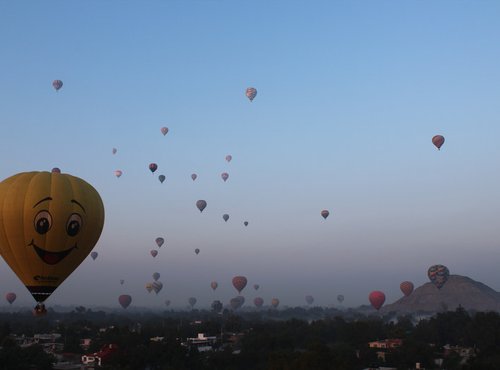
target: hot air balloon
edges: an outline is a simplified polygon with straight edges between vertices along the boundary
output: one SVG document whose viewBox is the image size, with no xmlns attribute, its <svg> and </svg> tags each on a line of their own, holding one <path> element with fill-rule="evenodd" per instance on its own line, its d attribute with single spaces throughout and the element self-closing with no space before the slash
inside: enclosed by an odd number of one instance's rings
<svg viewBox="0 0 500 370">
<path fill-rule="evenodd" d="M 414 286 L 412 282 L 408 281 L 405 281 L 400 284 L 400 288 L 403 293 L 405 296 L 409 296 L 413 291 L 414 290 Z"/>
<path fill-rule="evenodd" d="M 122 278 L 120 281 L 121 286 L 122 285 L 124 284 L 124 280 Z"/>
<path fill-rule="evenodd" d="M 131 296 L 129 295 L 120 295 L 118 299 L 119 302 L 121 306 L 125 309 L 131 304 L 132 300 Z"/>
<path fill-rule="evenodd" d="M 153 258 L 157 256 L 158 255 L 158 251 L 156 250 L 151 250 L 150 253 L 151 254 Z"/>
<path fill-rule="evenodd" d="M 192 308 L 193 308 L 197 301 L 198 300 L 194 297 L 190 297 L 188 300 L 188 302 L 191 307 Z"/>
<path fill-rule="evenodd" d="M 229 176 L 230 175 L 226 172 L 225 172 L 221 174 L 221 178 L 222 178 L 224 182 L 226 182 Z"/>
<path fill-rule="evenodd" d="M 218 285 L 219 284 L 215 281 L 212 281 L 210 285 L 213 290 L 215 291 L 217 289 Z"/>
<path fill-rule="evenodd" d="M 42 304 L 56 289 L 80 264 L 88 255 L 99 239 L 104 223 L 104 207 L 98 192 L 89 184 L 82 179 L 66 174 L 46 172 L 24 172 L 10 177 L 0 183 L 0 254 L 39 304 L 35 310 L 34 314 L 42 314 L 46 311 Z"/>
<path fill-rule="evenodd" d="M 329 215 L 329 211 L 327 210 L 323 210 L 321 211 L 321 215 L 325 220 Z"/>
<path fill-rule="evenodd" d="M 258 290 L 260 287 L 260 285 L 258 284 L 254 284 L 253 286 L 255 290 Z"/>
<path fill-rule="evenodd" d="M 155 240 L 156 243 L 158 247 L 161 247 L 164 243 L 164 238 L 160 237 L 157 237 Z"/>
<path fill-rule="evenodd" d="M 154 280 L 154 281 L 158 281 L 158 280 L 160 277 L 160 273 L 156 272 L 155 271 L 152 275 L 152 276 Z"/>
<path fill-rule="evenodd" d="M 439 151 L 441 147 L 444 144 L 445 140 L 445 138 L 441 135 L 435 135 L 432 139 L 432 143 L 436 146 Z"/>
<path fill-rule="evenodd" d="M 56 167 L 55 167 L 53 168 L 52 168 L 51 172 L 54 173 L 59 173 L 60 175 L 61 171 L 60 168 Z"/>
<path fill-rule="evenodd" d="M 340 294 L 338 295 L 337 296 L 337 300 L 341 305 L 344 300 L 344 295 Z"/>
<path fill-rule="evenodd" d="M 428 276 L 431 282 L 439 289 L 441 289 L 447 281 L 449 277 L 449 271 L 447 267 L 443 265 L 432 265 L 428 270 Z"/>
<path fill-rule="evenodd" d="M 261 297 L 256 297 L 254 300 L 254 305 L 259 308 L 263 305 L 264 301 Z"/>
<path fill-rule="evenodd" d="M 207 206 L 207 202 L 204 200 L 198 200 L 196 203 L 196 207 L 201 211 L 199 212 L 203 212 L 203 211 L 206 207 Z"/>
<path fill-rule="evenodd" d="M 246 95 L 248 99 L 252 102 L 254 98 L 255 98 L 257 94 L 257 90 L 255 88 L 251 87 L 250 87 L 246 89 Z"/>
<path fill-rule="evenodd" d="M 159 281 L 155 281 L 152 283 L 152 287 L 155 293 L 158 294 L 161 290 L 163 288 L 163 284 Z"/>
<path fill-rule="evenodd" d="M 14 292 L 10 292 L 8 293 L 7 293 L 5 297 L 9 304 L 11 304 L 15 301 L 17 297 L 15 293 Z"/>
<path fill-rule="evenodd" d="M 232 160 L 232 156 L 230 155 L 226 155 L 225 159 L 228 163 L 229 162 Z"/>
<path fill-rule="evenodd" d="M 230 300 L 230 305 L 233 310 L 236 310 L 242 307 L 245 301 L 245 298 L 242 296 L 238 296 L 233 298 Z"/>
<path fill-rule="evenodd" d="M 159 130 L 161 130 L 161 132 L 164 136 L 168 133 L 169 129 L 167 127 L 163 127 Z"/>
<path fill-rule="evenodd" d="M 228 214 L 224 214 L 222 217 L 225 222 L 227 222 L 229 218 L 229 215 Z"/>
<path fill-rule="evenodd" d="M 157 170 L 158 166 L 156 163 L 150 163 L 149 166 L 149 170 L 153 173 Z"/>
<path fill-rule="evenodd" d="M 277 308 L 278 307 L 280 302 L 279 299 L 275 298 L 274 297 L 271 301 L 271 305 L 273 308 Z"/>
<path fill-rule="evenodd" d="M 112 154 L 116 154 L 117 152 L 117 148 L 112 148 Z"/>
<path fill-rule="evenodd" d="M 191 177 L 193 181 L 195 181 L 197 177 L 197 174 L 193 173 L 192 175 L 191 173 Z"/>
<path fill-rule="evenodd" d="M 372 291 L 369 295 L 369 300 L 373 307 L 377 310 L 378 310 L 381 308 L 385 301 L 385 295 L 383 292 L 379 291 Z"/>
<path fill-rule="evenodd" d="M 308 294 L 305 298 L 307 304 L 310 305 L 314 302 L 314 300 L 313 296 L 309 295 Z"/>
<path fill-rule="evenodd" d="M 121 177 L 123 173 L 121 170 L 115 170 L 114 173 L 117 178 Z"/>
<path fill-rule="evenodd" d="M 98 253 L 94 251 L 95 252 L 91 252 L 91 257 L 94 261 L 98 256 Z"/>
<path fill-rule="evenodd" d="M 239 293 L 246 287 L 247 283 L 247 278 L 243 276 L 236 276 L 232 278 L 232 283 L 234 287 L 238 292 Z"/>
<path fill-rule="evenodd" d="M 165 175 L 159 175 L 159 176 L 158 178 L 161 183 L 162 183 L 164 182 L 166 178 Z"/>
<path fill-rule="evenodd" d="M 198 248 L 195 249 L 195 253 L 197 256 L 200 252 L 200 249 Z"/>
<path fill-rule="evenodd" d="M 145 286 L 145 287 L 149 294 L 150 292 L 151 294 L 151 292 L 153 289 L 153 284 L 151 283 L 147 283 Z"/>
<path fill-rule="evenodd" d="M 167 299 L 165 302 L 165 304 L 168 308 L 169 305 L 170 307 L 171 301 Z"/>
<path fill-rule="evenodd" d="M 213 311 L 217 313 L 219 313 L 221 312 L 223 308 L 223 304 L 218 300 L 214 300 L 211 305 L 212 312 Z"/>
<path fill-rule="evenodd" d="M 64 83 L 60 80 L 54 80 L 52 83 L 52 85 L 56 91 L 60 90 L 62 88 L 63 84 Z"/>
<path fill-rule="evenodd" d="M 248 221 L 244 221 L 244 226 L 247 227 L 249 223 Z"/>
</svg>

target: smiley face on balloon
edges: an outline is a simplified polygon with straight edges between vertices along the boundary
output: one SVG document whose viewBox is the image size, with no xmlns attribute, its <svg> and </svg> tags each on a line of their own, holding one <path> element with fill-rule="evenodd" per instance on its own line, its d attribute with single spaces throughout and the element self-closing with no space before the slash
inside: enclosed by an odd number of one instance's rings
<svg viewBox="0 0 500 370">
<path fill-rule="evenodd" d="M 54 171 L 52 172 L 33 172 L 21 173 L 8 178 L 0 183 L 0 253 L 7 263 L 25 285 L 36 300 L 42 302 L 69 276 L 88 255 L 97 242 L 102 231 L 104 222 L 104 207 L 98 192 L 89 184 L 80 178 Z"/>
</svg>

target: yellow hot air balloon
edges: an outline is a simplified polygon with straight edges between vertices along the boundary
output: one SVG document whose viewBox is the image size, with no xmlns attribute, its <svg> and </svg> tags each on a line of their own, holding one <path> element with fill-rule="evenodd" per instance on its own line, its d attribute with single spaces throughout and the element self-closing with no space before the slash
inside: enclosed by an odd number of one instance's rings
<svg viewBox="0 0 500 370">
<path fill-rule="evenodd" d="M 83 180 L 72 175 L 55 172 L 27 172 L 17 174 L 0 182 L 0 254 L 30 292 L 38 303 L 35 309 L 36 314 L 44 313 L 45 309 L 43 303 L 55 290 L 80 264 L 89 254 L 99 239 L 104 223 L 104 207 L 98 192 L 89 184 Z"/>
</svg>

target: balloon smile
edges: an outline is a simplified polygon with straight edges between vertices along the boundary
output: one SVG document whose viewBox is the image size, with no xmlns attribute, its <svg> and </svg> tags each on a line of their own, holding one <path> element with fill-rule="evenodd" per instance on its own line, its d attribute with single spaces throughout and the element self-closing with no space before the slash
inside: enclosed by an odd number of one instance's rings
<svg viewBox="0 0 500 370">
<path fill-rule="evenodd" d="M 59 252 L 50 252 L 43 249 L 42 249 L 34 244 L 33 240 L 29 245 L 33 246 L 34 249 L 43 262 L 50 265 L 54 265 L 58 263 L 66 257 L 72 250 L 77 248 L 76 244 L 72 247 L 66 250 Z"/>
</svg>

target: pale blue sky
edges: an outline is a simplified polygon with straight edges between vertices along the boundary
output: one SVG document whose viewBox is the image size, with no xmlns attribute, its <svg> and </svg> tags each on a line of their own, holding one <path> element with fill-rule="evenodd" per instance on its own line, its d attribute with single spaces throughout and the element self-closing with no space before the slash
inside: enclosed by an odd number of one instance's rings
<svg viewBox="0 0 500 370">
<path fill-rule="evenodd" d="M 167 297 L 177 306 L 185 306 L 189 296 L 196 296 L 201 306 L 219 298 L 226 302 L 237 293 L 230 285 L 232 275 L 246 274 L 250 284 L 259 283 L 266 303 L 276 295 L 284 305 L 304 304 L 304 296 L 311 293 L 319 305 L 334 304 L 336 295 L 343 292 L 346 306 L 366 303 L 370 290 L 384 290 L 390 303 L 400 296 L 399 282 L 411 279 L 417 286 L 427 281 L 426 269 L 437 262 L 447 265 L 452 273 L 467 275 L 500 290 L 498 269 L 500 228 L 499 122 L 500 112 L 500 3 L 491 1 L 323 1 L 236 0 L 58 1 L 0 1 L 0 175 L 2 179 L 21 171 L 48 170 L 56 166 L 93 184 L 103 197 L 107 217 L 96 260 L 87 259 L 47 302 L 116 305 L 116 297 L 126 291 L 144 305 L 160 306 Z M 3 261 L 0 265 L 1 291 L 17 291 L 20 302 L 31 302 L 28 293 Z M 144 287 L 157 270 L 165 287 L 158 297 L 149 296 Z M 158 235 L 168 240 L 155 260 L 149 254 Z M 447 140 L 439 153 L 430 142 L 433 135 L 443 134 Z M 247 86 L 257 87 L 258 95 L 251 104 L 244 95 Z M 209 205 L 202 215 L 194 208 L 197 199 L 206 199 Z M 62 79 L 65 85 L 57 94 L 50 85 L 53 79 Z M 146 166 L 157 161 L 159 168 L 154 177 Z M 332 213 L 325 222 L 319 214 L 325 207 Z M 220 281 L 215 295 L 209 286 L 211 280 Z M 219 177 L 224 170 L 231 175 L 225 184 Z M 249 288 L 244 294 L 249 302 L 256 295 Z M 119 180 L 113 176 L 115 168 L 125 171 Z M 171 130 L 164 138 L 159 131 L 165 125 Z M 162 185 L 156 178 L 160 173 L 168 178 Z M 233 162 L 225 163 L 225 154 L 233 154 Z M 231 214 L 228 223 L 223 222 L 222 213 Z M 195 183 L 189 177 L 195 171 L 199 176 Z"/>
</svg>

